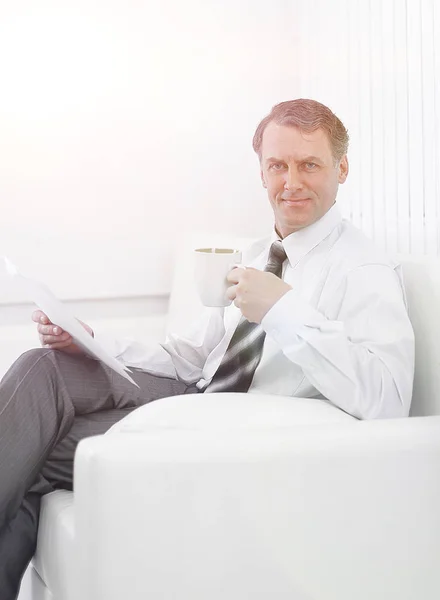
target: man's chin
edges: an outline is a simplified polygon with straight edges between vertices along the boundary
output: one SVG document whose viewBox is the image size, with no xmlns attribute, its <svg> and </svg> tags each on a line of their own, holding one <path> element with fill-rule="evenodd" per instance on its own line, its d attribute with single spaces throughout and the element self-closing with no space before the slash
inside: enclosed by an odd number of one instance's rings
<svg viewBox="0 0 440 600">
<path fill-rule="evenodd" d="M 298 221 L 280 224 L 281 225 L 276 225 L 276 230 L 281 234 L 282 238 L 284 238 L 291 234 L 296 232 L 309 226 L 312 223 L 308 221 L 299 221 Z"/>
<path fill-rule="evenodd" d="M 286 219 L 279 220 L 277 227 L 285 237 L 291 233 L 305 228 L 311 225 L 320 218 L 317 215 L 308 213 L 309 214 L 297 214 L 294 218 Z M 284 232 L 289 232 L 287 233 L 282 233 Z"/>
</svg>

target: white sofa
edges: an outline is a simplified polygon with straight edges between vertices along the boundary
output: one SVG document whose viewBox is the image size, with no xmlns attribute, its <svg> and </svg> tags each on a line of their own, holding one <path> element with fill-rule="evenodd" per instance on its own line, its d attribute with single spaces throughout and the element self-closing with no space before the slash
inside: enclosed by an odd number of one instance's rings
<svg viewBox="0 0 440 600">
<path fill-rule="evenodd" d="M 43 498 L 38 547 L 32 570 L 33 600 L 146 600 L 234 600 L 275 598 L 281 600 L 437 600 L 440 596 L 440 328 L 440 261 L 403 257 L 410 313 L 416 332 L 416 377 L 411 418 L 362 423 L 320 400 L 236 394 L 168 398 L 138 409 L 106 435 L 81 441 L 75 460 L 75 495 L 60 490 Z M 185 312 L 190 267 L 183 258 L 177 272 L 171 304 L 170 323 L 175 327 Z"/>
</svg>

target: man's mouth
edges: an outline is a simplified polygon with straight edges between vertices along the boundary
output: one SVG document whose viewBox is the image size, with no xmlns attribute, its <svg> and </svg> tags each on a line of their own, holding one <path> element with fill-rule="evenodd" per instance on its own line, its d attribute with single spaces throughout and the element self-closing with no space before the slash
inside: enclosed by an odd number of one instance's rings
<svg viewBox="0 0 440 600">
<path fill-rule="evenodd" d="M 310 200 L 310 198 L 281 198 L 281 199 L 284 204 L 288 206 L 301 207 L 306 205 Z"/>
</svg>

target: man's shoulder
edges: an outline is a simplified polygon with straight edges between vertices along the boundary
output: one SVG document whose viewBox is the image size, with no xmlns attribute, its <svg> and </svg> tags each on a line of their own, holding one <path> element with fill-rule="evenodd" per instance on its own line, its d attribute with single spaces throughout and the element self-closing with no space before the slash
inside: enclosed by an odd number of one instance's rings
<svg viewBox="0 0 440 600">
<path fill-rule="evenodd" d="M 341 234 L 335 244 L 334 249 L 340 260 L 346 265 L 347 269 L 371 265 L 382 265 L 394 269 L 399 265 L 398 260 L 389 254 L 357 227 L 348 220 L 343 219 L 341 225 Z"/>
</svg>

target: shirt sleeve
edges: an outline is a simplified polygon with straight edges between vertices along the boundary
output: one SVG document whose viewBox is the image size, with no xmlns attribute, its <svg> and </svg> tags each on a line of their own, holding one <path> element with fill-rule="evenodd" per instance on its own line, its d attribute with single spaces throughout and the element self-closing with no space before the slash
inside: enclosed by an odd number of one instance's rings
<svg viewBox="0 0 440 600">
<path fill-rule="evenodd" d="M 159 376 L 174 378 L 189 384 L 198 382 L 201 378 L 206 359 L 224 336 L 225 330 L 222 310 L 214 309 L 205 309 L 201 317 L 194 322 L 183 335 L 169 335 L 164 344 L 146 344 L 130 339 L 117 339 L 100 336 L 96 338 L 102 342 L 108 352 L 126 366 L 140 369 Z"/>
<path fill-rule="evenodd" d="M 268 335 L 278 343 L 285 355 L 302 369 L 307 379 L 322 395 L 347 413 L 362 419 L 402 417 L 408 415 L 411 401 L 414 369 L 414 336 L 407 312 L 402 283 L 394 269 L 385 265 L 364 265 L 349 272 L 345 280 L 336 321 L 332 320 L 310 305 L 293 289 L 283 296 L 264 317 L 262 325 Z"/>
</svg>

